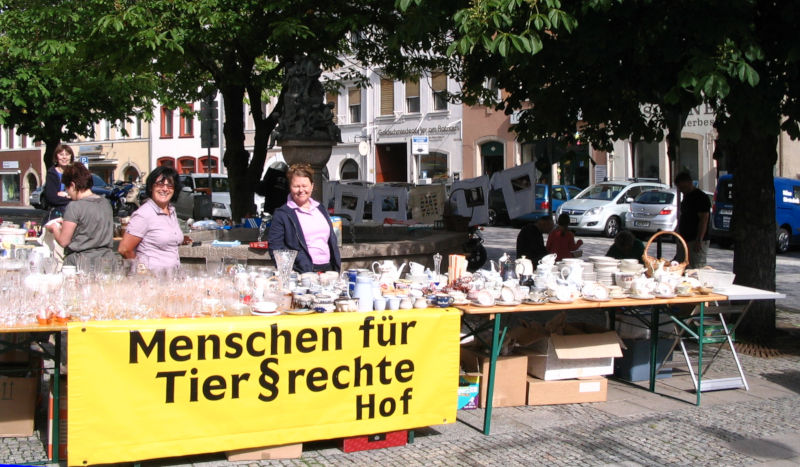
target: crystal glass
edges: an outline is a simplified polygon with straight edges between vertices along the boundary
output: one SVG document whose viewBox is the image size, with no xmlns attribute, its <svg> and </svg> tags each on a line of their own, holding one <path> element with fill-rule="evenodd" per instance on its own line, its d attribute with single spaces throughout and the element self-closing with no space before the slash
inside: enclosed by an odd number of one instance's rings
<svg viewBox="0 0 800 467">
<path fill-rule="evenodd" d="M 272 255 L 275 262 L 279 278 L 283 287 L 286 287 L 297 255 L 297 251 L 285 249 L 283 250 L 273 250 Z"/>
</svg>

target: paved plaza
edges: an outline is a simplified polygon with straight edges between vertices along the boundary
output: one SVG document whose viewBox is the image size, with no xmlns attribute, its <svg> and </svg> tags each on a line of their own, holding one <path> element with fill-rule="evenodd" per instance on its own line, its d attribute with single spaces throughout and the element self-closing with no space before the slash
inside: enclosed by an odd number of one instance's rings
<svg viewBox="0 0 800 467">
<path fill-rule="evenodd" d="M 274 461 L 242 462 L 238 465 L 462 465 L 470 466 L 555 465 L 612 465 L 625 466 L 676 465 L 754 465 L 787 466 L 800 464 L 800 312 L 795 306 L 798 292 L 794 290 L 800 268 L 800 256 L 797 251 L 778 257 L 778 290 L 790 297 L 779 303 L 778 324 L 782 333 L 775 346 L 782 354 L 772 358 L 741 357 L 751 390 L 732 390 L 704 393 L 702 407 L 694 406 L 695 396 L 689 375 L 678 366 L 673 377 L 658 381 L 655 394 L 645 390 L 645 383 L 632 384 L 610 379 L 607 402 L 556 406 L 495 408 L 491 436 L 482 435 L 483 410 L 460 410 L 457 423 L 420 429 L 413 444 L 401 447 L 344 454 L 333 441 L 305 443 L 302 459 Z M 43 458 L 44 452 L 39 437 L 0 439 L 0 463 L 23 463 Z M 516 229 L 490 228 L 485 232 L 491 258 L 497 258 L 502 251 L 514 252 Z M 222 453 L 145 462 L 149 466 L 171 466 L 184 465 L 207 466 L 237 465 L 226 461 Z M 710 369 L 708 376 L 732 376 L 735 369 L 730 353 L 723 351 Z M 586 256 L 604 253 L 611 240 L 595 237 L 584 237 Z M 709 256 L 711 265 L 730 270 L 732 251 L 713 249 Z M 592 319 L 588 313 L 576 313 L 576 319 Z"/>
</svg>

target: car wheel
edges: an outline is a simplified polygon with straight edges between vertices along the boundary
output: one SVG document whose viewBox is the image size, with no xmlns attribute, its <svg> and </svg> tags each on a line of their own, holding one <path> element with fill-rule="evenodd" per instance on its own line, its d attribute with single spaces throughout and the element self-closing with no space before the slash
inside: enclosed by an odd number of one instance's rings
<svg viewBox="0 0 800 467">
<path fill-rule="evenodd" d="M 497 224 L 497 214 L 495 210 L 493 209 L 489 209 L 488 212 L 488 225 L 491 226 L 496 226 Z"/>
<path fill-rule="evenodd" d="M 777 236 L 777 244 L 776 248 L 778 253 L 784 253 L 789 250 L 790 235 L 789 231 L 784 228 L 779 228 Z"/>
<path fill-rule="evenodd" d="M 611 216 L 607 221 L 603 233 L 606 237 L 610 238 L 614 238 L 618 234 L 620 226 L 620 220 L 615 216 Z"/>
</svg>

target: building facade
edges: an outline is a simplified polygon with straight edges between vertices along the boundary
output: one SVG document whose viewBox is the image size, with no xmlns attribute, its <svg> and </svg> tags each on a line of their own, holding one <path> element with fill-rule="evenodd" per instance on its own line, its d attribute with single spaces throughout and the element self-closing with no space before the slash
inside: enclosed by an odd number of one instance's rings
<svg viewBox="0 0 800 467">
<path fill-rule="evenodd" d="M 150 169 L 150 123 L 137 117 L 133 117 L 131 122 L 112 122 L 104 120 L 94 125 L 94 138 L 81 137 L 70 143 L 76 155 L 76 160 L 85 162 L 90 171 L 97 174 L 107 182 L 144 180 Z"/>
<path fill-rule="evenodd" d="M 16 133 L 13 127 L 0 126 L 0 206 L 28 206 L 31 192 L 44 183 L 43 148 L 38 143 L 34 144 L 28 136 Z"/>
</svg>

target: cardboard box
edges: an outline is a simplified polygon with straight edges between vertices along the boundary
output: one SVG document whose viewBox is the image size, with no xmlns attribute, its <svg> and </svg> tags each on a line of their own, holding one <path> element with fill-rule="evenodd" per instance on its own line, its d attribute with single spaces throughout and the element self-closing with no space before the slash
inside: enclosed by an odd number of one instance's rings
<svg viewBox="0 0 800 467">
<path fill-rule="evenodd" d="M 458 398 L 458 410 L 464 409 L 466 410 L 478 408 L 479 403 L 480 385 L 480 373 L 466 373 L 460 375 L 459 379 Z"/>
<path fill-rule="evenodd" d="M 541 339 L 529 348 L 519 352 L 527 357 L 527 372 L 531 375 L 547 381 L 606 375 L 613 373 L 613 361 L 615 357 L 622 357 L 622 352 L 618 335 L 613 330 L 609 332 L 567 335 L 551 334 L 547 339 Z"/>
<path fill-rule="evenodd" d="M 34 377 L 10 377 L 0 376 L 0 437 L 25 437 L 33 435 L 34 427 L 34 418 L 38 379 Z"/>
<path fill-rule="evenodd" d="M 228 462 L 263 460 L 286 459 L 294 459 L 302 457 L 302 443 L 292 444 L 259 448 L 228 451 L 226 453 Z"/>
<path fill-rule="evenodd" d="M 526 398 L 527 357 L 523 355 L 511 355 L 507 356 L 499 356 L 496 364 L 493 399 L 493 407 L 501 407 L 524 406 Z M 480 407 L 486 407 L 486 398 L 490 361 L 489 356 L 467 348 L 461 347 L 461 363 L 464 370 L 468 372 L 477 372 L 481 375 L 480 382 Z"/>
<path fill-rule="evenodd" d="M 542 405 L 565 404 L 595 402 L 602 402 L 607 400 L 607 379 L 603 377 L 596 377 L 581 379 L 546 381 L 537 378 L 529 377 L 527 382 L 528 386 L 527 397 L 527 405 Z"/>
<path fill-rule="evenodd" d="M 407 443 L 408 437 L 408 433 L 406 430 L 398 431 L 372 435 L 347 438 L 341 439 L 341 450 L 347 453 L 368 450 L 380 449 L 390 447 L 403 446 Z"/>
<path fill-rule="evenodd" d="M 626 348 L 623 352 L 623 356 L 614 361 L 614 376 L 623 379 L 634 382 L 639 381 L 647 381 L 650 377 L 650 340 L 622 339 Z M 671 348 L 673 340 L 665 339 L 658 340 L 657 361 L 660 364 L 667 355 Z M 672 376 L 672 368 L 661 368 L 657 374 L 657 379 L 668 378 Z M 672 354 L 670 353 L 667 361 L 672 361 Z"/>
</svg>

